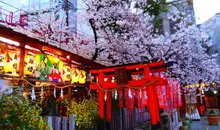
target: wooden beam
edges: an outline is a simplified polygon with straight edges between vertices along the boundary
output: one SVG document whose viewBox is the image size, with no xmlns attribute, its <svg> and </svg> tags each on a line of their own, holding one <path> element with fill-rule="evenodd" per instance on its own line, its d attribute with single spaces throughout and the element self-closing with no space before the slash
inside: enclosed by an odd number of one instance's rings
<svg viewBox="0 0 220 130">
<path fill-rule="evenodd" d="M 144 69 L 143 68 L 147 67 L 151 68 L 149 69 L 155 72 L 164 71 L 166 70 L 165 64 L 164 66 L 164 61 L 158 61 L 160 62 L 156 62 L 145 64 L 135 64 L 120 66 L 107 67 L 102 69 L 90 70 L 90 73 L 93 74 L 97 74 L 101 72 L 106 73 L 110 72 L 114 72 L 117 70 L 115 69 L 125 68 L 127 70 Z"/>
<path fill-rule="evenodd" d="M 68 102 L 71 103 L 72 97 L 72 87 L 68 87 Z"/>
<path fill-rule="evenodd" d="M 19 42 L 20 44 L 20 57 L 19 70 L 19 77 L 22 77 L 24 74 L 25 58 L 25 45 L 26 41 L 25 38 L 23 39 Z"/>
</svg>

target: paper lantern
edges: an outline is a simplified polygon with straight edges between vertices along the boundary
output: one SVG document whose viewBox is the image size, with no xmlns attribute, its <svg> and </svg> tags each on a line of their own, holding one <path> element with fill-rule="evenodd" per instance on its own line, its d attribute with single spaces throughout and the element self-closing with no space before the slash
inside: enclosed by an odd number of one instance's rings
<svg viewBox="0 0 220 130">
<path fill-rule="evenodd" d="M 6 52 L 5 56 L 4 65 L 4 72 L 10 74 L 14 76 L 18 76 L 18 75 L 17 71 L 19 70 L 19 66 L 18 55 L 16 52 Z"/>
<path fill-rule="evenodd" d="M 84 84 L 86 81 L 86 71 L 84 70 L 80 70 L 79 73 L 79 82 L 80 84 Z"/>
<path fill-rule="evenodd" d="M 3 73 L 4 71 L 4 55 L 2 53 L 0 56 L 0 73 Z"/>
<path fill-rule="evenodd" d="M 31 55 L 25 55 L 25 62 L 24 71 L 24 75 L 32 75 L 35 69 L 35 65 L 34 67 L 35 63 L 35 57 Z"/>
<path fill-rule="evenodd" d="M 71 81 L 72 79 L 71 83 L 77 83 L 79 80 L 79 69 L 75 68 L 74 67 L 71 71 Z"/>
<path fill-rule="evenodd" d="M 64 66 L 63 69 L 63 74 L 62 78 L 64 82 L 66 82 L 70 81 L 71 75 L 71 70 L 70 66 Z"/>
</svg>

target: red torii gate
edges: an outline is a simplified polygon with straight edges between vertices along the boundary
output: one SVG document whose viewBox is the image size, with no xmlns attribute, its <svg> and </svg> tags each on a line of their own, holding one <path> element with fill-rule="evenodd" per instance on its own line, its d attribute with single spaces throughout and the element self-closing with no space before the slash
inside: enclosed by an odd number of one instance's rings
<svg viewBox="0 0 220 130">
<path fill-rule="evenodd" d="M 156 124 L 160 121 L 159 110 L 156 88 L 153 86 L 164 85 L 168 85 L 168 83 L 166 79 L 152 75 L 152 73 L 158 72 L 162 72 L 166 71 L 166 68 L 164 64 L 164 61 L 158 61 L 160 62 L 155 62 L 147 64 L 143 64 L 129 65 L 117 67 L 108 68 L 95 70 L 90 70 L 90 73 L 92 78 L 97 80 L 97 82 L 92 82 L 90 85 L 90 89 L 97 89 L 99 93 L 99 97 L 98 101 L 99 107 L 99 116 L 104 119 L 104 103 L 105 93 L 107 96 L 106 107 L 107 111 L 106 116 L 107 120 L 111 121 L 112 119 L 112 107 L 111 109 L 112 101 L 112 91 L 117 90 L 118 90 L 119 100 L 119 107 L 123 107 L 123 95 L 127 97 L 126 100 L 126 105 L 125 107 L 131 110 L 133 109 L 134 105 L 134 98 L 130 97 L 129 96 L 129 92 L 136 90 L 136 96 L 138 99 L 138 106 L 139 108 L 143 108 L 143 106 L 148 106 L 152 124 Z M 138 75 L 136 74 L 141 74 L 144 76 L 139 80 L 132 79 L 128 80 L 128 76 L 134 75 Z M 142 92 L 148 93 L 147 94 L 147 99 L 141 98 L 143 94 Z M 123 93 L 120 89 L 124 89 L 124 95 Z M 116 77 L 116 83 L 114 80 Z"/>
</svg>

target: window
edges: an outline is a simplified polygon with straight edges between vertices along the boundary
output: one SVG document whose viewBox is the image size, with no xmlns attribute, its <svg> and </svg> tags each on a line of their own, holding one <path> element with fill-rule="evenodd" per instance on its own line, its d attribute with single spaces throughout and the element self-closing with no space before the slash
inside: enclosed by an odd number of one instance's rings
<svg viewBox="0 0 220 130">
<path fill-rule="evenodd" d="M 170 19 L 170 33 L 173 34 L 178 30 L 178 25 L 177 27 L 178 21 L 171 21 Z"/>
<path fill-rule="evenodd" d="M 163 21 L 163 19 L 159 19 L 158 24 L 158 28 L 157 26 L 158 32 L 158 34 L 162 34 L 163 36 L 164 32 Z"/>
</svg>

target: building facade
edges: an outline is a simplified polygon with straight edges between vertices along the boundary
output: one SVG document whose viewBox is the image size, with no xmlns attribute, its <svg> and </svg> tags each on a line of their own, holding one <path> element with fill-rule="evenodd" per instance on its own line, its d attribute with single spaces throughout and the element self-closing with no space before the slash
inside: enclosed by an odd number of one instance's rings
<svg viewBox="0 0 220 130">
<path fill-rule="evenodd" d="M 193 6 L 193 0 L 169 0 L 167 1 L 168 5 L 167 4 L 168 8 L 169 11 L 169 8 L 176 7 L 181 13 L 183 10 L 186 14 L 190 14 L 191 16 L 191 21 L 189 21 L 189 23 L 194 24 L 195 24 L 195 16 Z M 174 27 L 176 23 L 171 21 L 167 18 L 166 13 L 162 13 L 160 17 L 162 18 L 160 18 L 160 22 L 159 33 L 162 34 L 168 33 L 166 34 L 171 34 L 175 33 L 175 31 Z"/>
<path fill-rule="evenodd" d="M 200 26 L 203 29 L 207 31 L 209 35 L 212 42 L 212 46 L 209 48 L 208 52 L 210 55 L 213 54 L 218 53 L 217 60 L 218 64 L 220 64 L 220 13 L 216 13 L 215 15 L 202 24 L 198 26 Z"/>
</svg>

